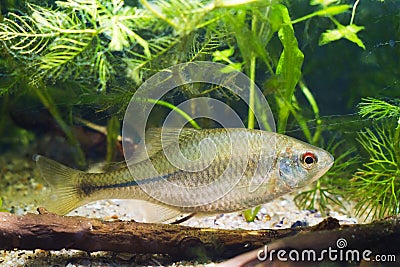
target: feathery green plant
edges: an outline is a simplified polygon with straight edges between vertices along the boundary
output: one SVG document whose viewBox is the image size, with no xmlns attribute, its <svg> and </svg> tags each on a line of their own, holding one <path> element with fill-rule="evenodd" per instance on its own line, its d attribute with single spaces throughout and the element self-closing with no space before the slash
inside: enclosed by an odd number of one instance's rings
<svg viewBox="0 0 400 267">
<path fill-rule="evenodd" d="M 0 41 L 4 42 L 11 53 L 20 59 L 27 60 L 29 68 L 35 70 L 34 75 L 35 79 L 45 78 L 55 80 L 65 80 L 72 77 L 76 79 L 93 76 L 93 80 L 99 82 L 99 89 L 104 91 L 117 65 L 127 66 L 127 75 L 139 85 L 147 75 L 143 76 L 143 72 L 150 63 L 163 55 L 181 41 L 183 37 L 188 35 L 195 30 L 205 27 L 220 19 L 219 9 L 240 7 L 256 1 L 252 0 L 242 1 L 184 1 L 180 0 L 166 1 L 141 2 L 144 8 L 125 5 L 123 0 L 69 0 L 67 1 L 56 1 L 56 9 L 27 4 L 31 14 L 25 15 L 10 13 L 0 25 Z M 123 57 L 117 56 L 118 52 L 123 53 Z"/>
<path fill-rule="evenodd" d="M 27 60 L 29 69 L 36 70 L 33 75 L 36 79 L 45 77 L 55 80 L 65 80 L 71 77 L 88 76 L 93 76 L 99 81 L 101 91 L 105 89 L 107 82 L 114 70 L 111 64 L 113 57 L 112 51 L 121 51 L 135 43 L 142 48 L 144 56 L 151 57 L 150 47 L 153 40 L 145 41 L 134 29 L 151 27 L 155 23 L 153 18 L 144 10 L 126 6 L 122 0 L 104 1 L 68 0 L 70 1 L 56 1 L 58 9 L 50 9 L 35 5 L 28 5 L 31 15 L 22 15 L 15 13 L 10 13 L 0 25 L 0 40 L 4 42 L 10 51 L 18 58 Z"/>
<path fill-rule="evenodd" d="M 102 0 L 70 0 L 55 2 L 56 8 L 28 4 L 28 15 L 17 12 L 9 13 L 0 24 L 0 40 L 20 64 L 21 73 L 25 73 L 30 79 L 30 86 L 54 117 L 69 140 L 76 148 L 78 165 L 85 166 L 84 154 L 78 146 L 69 124 L 65 122 L 47 88 L 48 83 L 71 80 L 97 88 L 102 92 L 112 91 L 118 97 L 113 100 L 123 109 L 130 100 L 125 91 L 121 94 L 110 86 L 117 78 L 122 79 L 116 73 L 123 73 L 138 85 L 145 79 L 163 67 L 177 63 L 176 54 L 188 53 L 187 49 L 180 52 L 176 45 L 183 43 L 191 31 L 205 27 L 219 18 L 219 9 L 239 7 L 255 1 L 250 0 L 238 2 L 222 1 L 206 3 L 202 1 L 155 1 L 151 3 L 142 0 L 143 6 L 128 6 L 121 0 L 106 1 Z M 5 94 L 12 86 L 0 89 Z M 82 103 L 91 98 L 84 94 Z M 208 50 L 201 50 L 196 55 L 204 54 Z M 120 98 L 126 99 L 123 103 L 119 102 Z M 208 43 L 215 45 L 215 40 Z M 97 92 L 93 90 L 92 96 Z M 184 25 L 185 29 L 180 28 Z"/>
<path fill-rule="evenodd" d="M 359 113 L 362 117 L 365 117 L 379 121 L 373 124 L 374 128 L 367 128 L 359 133 L 358 140 L 369 156 L 369 160 L 355 173 L 350 190 L 350 194 L 353 194 L 353 199 L 357 200 L 356 209 L 356 214 L 366 218 L 381 218 L 387 215 L 399 214 L 400 210 L 399 208 L 400 190 L 400 99 L 388 100 L 388 101 L 372 98 L 364 98 L 359 105 L 360 110 Z"/>
</svg>

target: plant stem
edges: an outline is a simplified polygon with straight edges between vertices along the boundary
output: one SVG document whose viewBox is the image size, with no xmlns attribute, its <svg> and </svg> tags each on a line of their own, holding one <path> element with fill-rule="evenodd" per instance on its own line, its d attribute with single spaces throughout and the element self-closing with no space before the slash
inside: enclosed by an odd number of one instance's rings
<svg viewBox="0 0 400 267">
<path fill-rule="evenodd" d="M 254 114 L 255 104 L 255 75 L 256 61 L 256 57 L 253 52 L 250 61 L 250 68 L 249 72 L 250 76 L 249 100 L 248 115 L 248 129 L 254 129 L 255 125 L 255 118 Z M 252 31 L 256 33 L 257 18 L 253 13 L 252 24 Z"/>
<path fill-rule="evenodd" d="M 112 116 L 108 121 L 107 126 L 107 136 L 106 134 L 107 140 L 107 148 L 106 159 L 106 163 L 109 164 L 113 161 L 115 154 L 116 143 L 118 142 L 118 138 L 120 130 L 120 123 L 117 117 L 116 116 Z"/>
<path fill-rule="evenodd" d="M 360 0 L 356 0 L 354 4 L 352 9 L 352 13 L 350 23 L 350 25 L 353 24 L 355 16 L 355 12 L 358 4 L 359 4 Z"/>
<path fill-rule="evenodd" d="M 171 20 L 166 17 L 168 16 L 166 16 L 159 11 L 152 7 L 151 3 L 150 5 L 146 0 L 141 0 L 142 5 L 146 7 L 149 11 L 155 15 L 155 16 L 164 21 L 170 25 L 174 28 L 176 29 L 179 28 L 179 25 L 178 25 Z"/>
<path fill-rule="evenodd" d="M 86 167 L 86 161 L 85 156 L 82 150 L 78 141 L 68 125 L 64 121 L 61 116 L 58 110 L 54 104 L 51 97 L 47 92 L 47 88 L 40 89 L 35 86 L 34 88 L 35 92 L 43 104 L 49 111 L 66 136 L 70 144 L 75 148 L 76 156 L 76 163 L 81 167 Z"/>
<path fill-rule="evenodd" d="M 249 91 L 250 89 L 249 95 L 249 99 L 248 118 L 248 129 L 254 129 L 255 125 L 255 118 L 254 114 L 255 104 L 255 82 L 254 84 L 255 78 L 255 70 L 256 62 L 256 58 L 254 55 L 251 57 L 250 66 L 250 86 Z"/>
<path fill-rule="evenodd" d="M 249 98 L 248 117 L 248 129 L 254 129 L 255 125 L 255 118 L 254 114 L 255 106 L 255 76 L 256 60 L 256 56 L 253 52 L 251 55 L 250 62 L 250 68 L 249 72 L 250 76 Z M 243 211 L 243 215 L 246 221 L 249 222 L 255 221 L 254 220 L 257 214 L 261 207 L 262 206 L 258 206 L 253 209 L 250 209 Z M 255 14 L 253 12 L 252 23 L 252 30 L 255 34 L 256 33 L 257 21 Z"/>
<path fill-rule="evenodd" d="M 315 99 L 311 92 L 301 79 L 299 82 L 299 86 L 303 93 L 306 98 L 311 106 L 312 110 L 313 110 L 316 122 L 315 131 L 312 140 L 310 140 L 312 144 L 316 145 L 318 142 L 322 132 L 322 122 L 319 115 L 319 108 Z"/>
<path fill-rule="evenodd" d="M 288 108 L 295 119 L 299 125 L 299 126 L 303 132 L 304 135 L 309 143 L 312 143 L 313 138 L 312 137 L 310 129 L 308 127 L 306 119 L 304 118 L 300 112 L 296 112 L 298 111 L 292 106 L 294 105 L 288 105 Z M 292 102 L 293 103 L 297 105 L 297 100 L 294 96 Z"/>
<path fill-rule="evenodd" d="M 5 130 L 6 121 L 7 115 L 6 117 L 7 112 L 9 96 L 9 94 L 4 94 L 2 101 L 2 106 L 0 112 L 0 135 L 3 135 L 3 131 Z"/>
<path fill-rule="evenodd" d="M 290 22 L 292 25 L 309 19 L 316 16 L 322 16 L 332 18 L 332 15 L 337 15 L 338 13 L 338 9 L 343 12 L 339 12 L 341 13 L 345 13 L 344 12 L 351 7 L 351 5 L 339 5 L 333 8 L 329 7 L 325 7 L 310 14 L 308 14 L 304 16 L 297 19 L 293 20 Z M 335 12 L 331 12 L 333 11 L 334 8 L 335 10 Z"/>
</svg>

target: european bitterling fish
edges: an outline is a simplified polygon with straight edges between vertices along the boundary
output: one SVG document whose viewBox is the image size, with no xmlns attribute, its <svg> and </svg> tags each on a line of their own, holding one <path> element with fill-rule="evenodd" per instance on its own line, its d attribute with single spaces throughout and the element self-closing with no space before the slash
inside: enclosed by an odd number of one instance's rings
<svg viewBox="0 0 400 267">
<path fill-rule="evenodd" d="M 326 151 L 288 136 L 266 131 L 240 128 L 226 129 L 182 130 L 175 145 L 165 145 L 164 149 L 157 145 L 152 148 L 149 158 L 114 171 L 103 173 L 88 173 L 70 168 L 39 155 L 34 157 L 42 176 L 53 188 L 50 200 L 45 206 L 49 211 L 61 214 L 65 214 L 92 201 L 104 199 L 135 199 L 148 206 L 145 210 L 144 219 L 148 222 L 165 221 L 183 214 L 193 213 L 202 214 L 226 213 L 248 209 L 265 203 L 313 182 L 324 174 L 333 165 L 334 158 Z M 183 155 L 187 159 L 181 166 L 171 163 L 180 161 Z M 159 174 L 154 176 L 154 170 Z"/>
</svg>

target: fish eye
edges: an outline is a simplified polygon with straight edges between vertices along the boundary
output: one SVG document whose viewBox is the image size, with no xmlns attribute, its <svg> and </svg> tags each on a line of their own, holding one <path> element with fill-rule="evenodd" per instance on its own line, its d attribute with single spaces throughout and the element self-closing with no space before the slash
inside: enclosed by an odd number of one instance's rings
<svg viewBox="0 0 400 267">
<path fill-rule="evenodd" d="M 301 162 L 305 168 L 310 169 L 316 162 L 317 164 L 318 159 L 316 155 L 314 153 L 310 152 L 305 152 L 305 153 L 301 155 Z"/>
</svg>

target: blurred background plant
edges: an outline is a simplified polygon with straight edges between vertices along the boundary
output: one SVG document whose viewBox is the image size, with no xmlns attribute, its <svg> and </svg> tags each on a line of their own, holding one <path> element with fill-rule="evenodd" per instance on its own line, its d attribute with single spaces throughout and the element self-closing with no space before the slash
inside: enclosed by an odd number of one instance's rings
<svg viewBox="0 0 400 267">
<path fill-rule="evenodd" d="M 0 197 L 0 212 L 8 212 L 8 210 L 3 208 L 2 205 L 3 207 L 3 201 Z"/>
<path fill-rule="evenodd" d="M 0 62 L 0 99 L 1 105 L 0 128 L 0 148 L 4 150 L 24 147 L 37 143 L 38 138 L 50 132 L 68 140 L 68 148 L 57 146 L 57 152 L 52 152 L 48 142 L 44 154 L 63 162 L 72 159 L 69 165 L 84 168 L 89 160 L 106 159 L 108 163 L 118 159 L 120 126 L 124 111 L 136 89 L 149 77 L 165 67 L 188 61 L 208 60 L 224 63 L 244 72 L 262 88 L 276 116 L 277 132 L 289 134 L 331 151 L 336 159 L 334 167 L 325 176 L 295 199 L 301 208 L 318 209 L 323 212 L 333 205 L 344 207 L 344 200 L 349 198 L 348 189 L 351 176 L 355 173 L 355 184 L 362 185 L 366 180 L 360 179 L 365 160 L 358 155 L 373 136 L 357 132 L 369 123 L 354 115 L 356 105 L 362 97 L 398 97 L 398 62 L 394 56 L 399 54 L 398 41 L 393 38 L 397 35 L 399 7 L 393 0 L 383 2 L 371 0 L 359 5 L 360 1 L 348 1 L 344 4 L 332 0 L 290 1 L 269 0 L 209 1 L 160 0 L 152 1 L 93 0 L 39 1 L 7 1 L 1 3 L 0 39 L 2 43 Z M 167 110 L 187 98 L 205 95 L 220 99 L 243 110 L 243 119 L 249 128 L 258 128 L 251 110 L 257 109 L 257 100 L 250 91 L 250 107 L 244 107 L 237 98 L 221 88 L 194 85 L 181 87 L 160 102 L 159 115 L 152 123 L 159 124 Z M 255 220 L 256 210 L 244 212 L 247 221 Z M 386 32 L 382 33 L 382 25 L 389 25 Z M 373 109 L 367 118 L 375 118 Z M 358 135 L 361 147 L 355 140 Z M 381 126 L 388 130 L 390 125 Z M 389 213 L 398 211 L 390 208 Z"/>
</svg>

